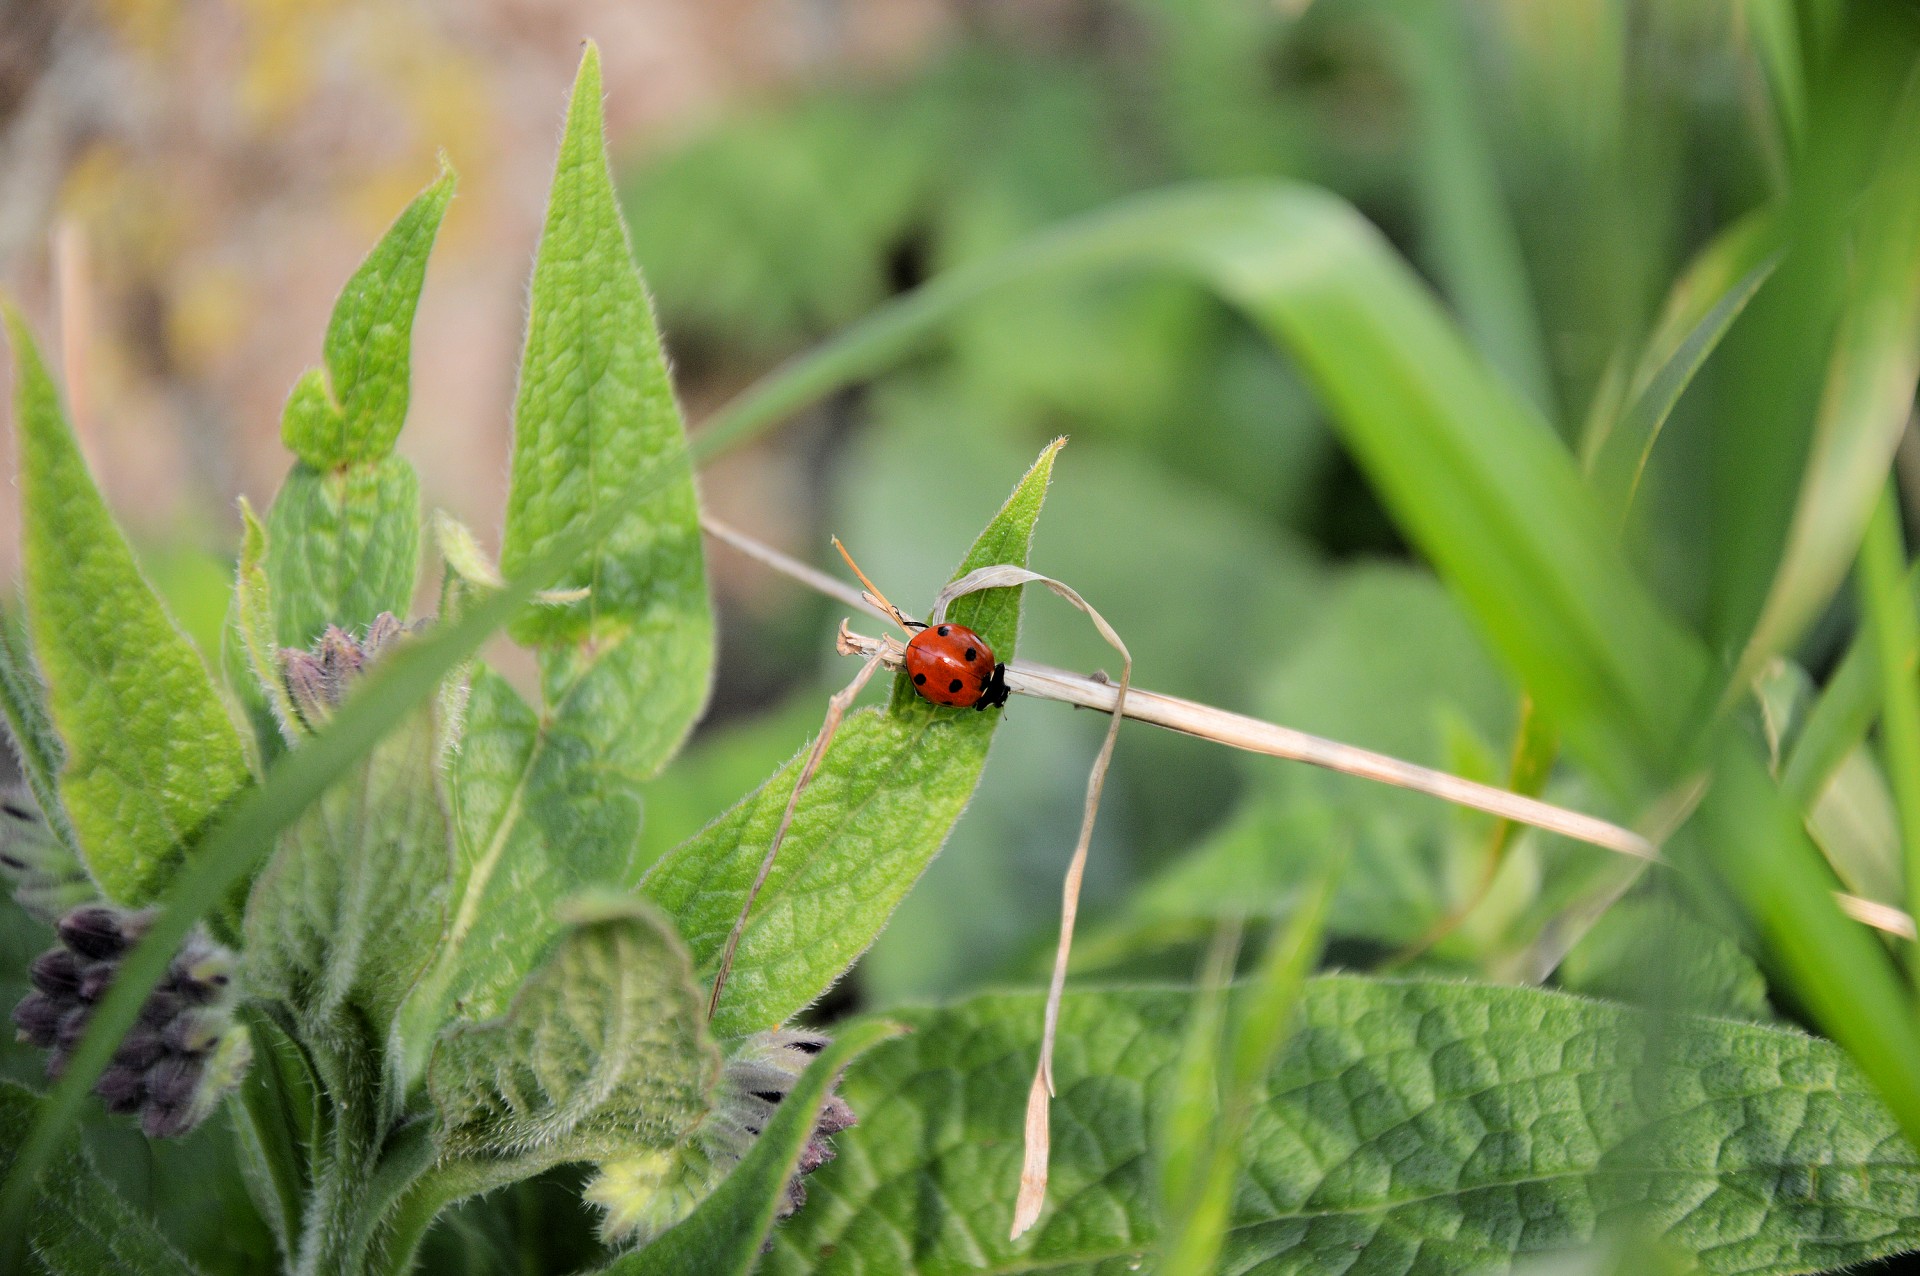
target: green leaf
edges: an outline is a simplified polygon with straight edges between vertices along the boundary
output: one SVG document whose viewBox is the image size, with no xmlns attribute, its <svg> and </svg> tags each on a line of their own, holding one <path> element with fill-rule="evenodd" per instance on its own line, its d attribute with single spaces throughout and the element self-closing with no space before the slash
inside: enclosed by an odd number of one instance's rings
<svg viewBox="0 0 1920 1276">
<path fill-rule="evenodd" d="M 808 1067 L 743 1160 L 691 1215 L 652 1242 L 603 1269 L 603 1276 L 745 1276 L 761 1257 L 761 1248 L 815 1126 L 822 1103 L 846 1064 L 876 1044 L 899 1033 L 900 1028 L 883 1020 L 869 1020 L 848 1027 Z"/>
<path fill-rule="evenodd" d="M 110 898 L 129 906 L 154 900 L 177 869 L 186 847 L 216 810 L 249 781 L 241 742 L 199 657 L 172 622 L 141 574 L 87 470 L 54 388 L 22 319 L 9 309 L 6 318 L 15 354 L 25 589 L 34 647 L 46 679 L 48 710 L 68 750 L 59 786 L 90 871 Z"/>
<path fill-rule="evenodd" d="M 915 695 L 903 672 L 896 679 L 889 708 L 862 710 L 845 718 L 818 773 L 798 803 L 788 836 L 756 902 L 714 1020 L 714 1031 L 727 1038 L 779 1024 L 824 992 L 868 945 L 938 849 L 975 789 L 1000 712 L 941 709 Z M 646 877 L 642 890 L 676 919 L 704 976 L 710 974 L 761 864 L 804 760 L 804 749 L 754 792 L 693 838 L 662 857 Z M 1043 452 L 981 535 L 952 578 L 990 563 L 1023 565 L 1060 442 Z M 964 596 L 949 609 L 949 619 L 977 630 L 1003 661 L 1012 657 L 1019 628 L 1020 591 L 995 589 Z"/>
<path fill-rule="evenodd" d="M 290 740 L 301 724 L 289 694 L 280 663 L 272 588 L 267 569 L 267 532 L 243 497 L 239 504 L 243 528 L 241 549 L 237 569 L 231 632 L 238 638 L 238 665 L 243 667 L 257 696 L 248 695 L 249 702 L 268 706 L 280 731 Z M 237 676 L 239 669 L 230 664 L 230 675 Z"/>
<path fill-rule="evenodd" d="M 79 840 L 59 791 L 59 778 L 66 761 L 66 750 L 54 727 L 46 699 L 47 689 L 15 611 L 0 616 L 0 710 L 5 713 L 10 739 L 19 768 L 50 830 L 64 850 L 78 862 L 80 858 Z"/>
<path fill-rule="evenodd" d="M 98 1276 L 102 1273 L 136 1273 L 140 1276 L 192 1276 L 195 1270 L 148 1217 L 132 1208 L 82 1151 L 70 1146 L 42 1173 L 40 1198 L 31 1220 L 27 1241 L 37 1270 L 53 1276 Z M 40 1098 L 15 1083 L 0 1081 L 0 1173 L 7 1173 L 40 1104 Z"/>
<path fill-rule="evenodd" d="M 1739 693 L 1773 655 L 1787 651 L 1830 600 L 1856 555 L 1877 496 L 1910 413 L 1920 369 L 1920 88 L 1908 86 L 1884 123 L 1888 143 L 1860 200 L 1859 216 L 1850 236 L 1837 325 L 1818 398 L 1812 437 L 1780 558 L 1730 684 Z M 1801 236 L 1829 235 L 1847 226 L 1815 224 L 1799 227 Z M 1819 255 L 1832 251 L 1831 244 L 1816 242 L 1802 247 Z M 1749 361 L 1777 355 L 1778 351 L 1749 350 Z M 1806 335 L 1762 329 L 1777 340 Z M 1789 292 L 1782 305 L 1798 300 Z"/>
<path fill-rule="evenodd" d="M 1667 895 L 1633 895 L 1610 908 L 1569 951 L 1555 974 L 1559 985 L 1568 990 L 1610 1000 L 1758 1021 L 1770 1020 L 1765 979 L 1757 965 L 1726 935 L 1706 925 Z M 1661 952 L 1661 961 L 1648 962 L 1648 953 Z"/>
<path fill-rule="evenodd" d="M 292 1012 L 306 1042 L 336 1040 L 345 1032 L 368 1030 L 375 1047 L 384 1045 L 401 1003 L 430 960 L 443 930 L 454 860 L 450 824 L 440 790 L 441 725 L 433 706 L 418 709 L 348 776 L 331 786 L 287 832 L 254 883 L 245 912 L 244 978 L 251 993 L 279 1002 Z"/>
<path fill-rule="evenodd" d="M 331 624 L 350 632 L 363 629 L 384 611 L 404 618 L 409 612 L 419 561 L 420 518 L 418 477 L 404 457 L 388 456 L 323 472 L 301 461 L 290 471 L 268 514 L 266 570 L 274 613 L 274 635 L 281 646 L 305 649 Z"/>
<path fill-rule="evenodd" d="M 1619 1210 L 1637 1208 L 1644 1222 L 1715 1275 L 1822 1271 L 1920 1245 L 1920 1162 L 1838 1047 L 1794 1032 L 1701 1018 L 1668 1019 L 1670 1066 L 1636 1090 L 1635 1069 L 1660 1064 L 1644 1045 L 1650 1021 L 1624 1008 L 1531 989 L 1334 976 L 1309 981 L 1297 1029 L 1266 1076 L 1247 1141 L 1221 1271 L 1432 1276 L 1504 1268 L 1521 1256 L 1585 1246 Z M 830 1251 L 836 1268 L 897 1272 L 1119 1272 L 1149 1258 L 1158 1238 L 1151 1133 L 1167 1099 L 1192 995 L 1175 989 L 1069 993 L 1060 1022 L 1052 1209 L 1019 1244 L 1004 1239 L 1018 1163 L 1024 1076 L 1040 1030 L 1040 995 L 982 996 L 949 1008 L 902 1012 L 914 1033 L 875 1051 L 842 1089 L 862 1123 L 839 1138 L 841 1155 L 809 1180 L 809 1206 L 776 1233 L 767 1273 L 815 1272 Z"/>
<path fill-rule="evenodd" d="M 588 591 L 578 602 L 530 609 L 513 626 L 516 639 L 540 646 L 549 699 L 558 699 L 575 680 L 594 677 L 605 683 L 591 693 L 627 740 L 643 774 L 655 772 L 678 746 L 705 702 L 713 658 L 713 629 L 687 443 L 645 287 L 635 267 L 610 178 L 602 122 L 598 50 L 589 42 L 576 80 L 534 269 L 528 325 L 515 407 L 512 476 L 501 556 L 503 571 L 514 576 L 566 529 L 613 507 L 626 509 L 562 584 Z M 637 475 L 670 474 L 645 503 L 633 504 L 626 495 Z M 624 648 L 624 663 L 608 667 Z"/>
<path fill-rule="evenodd" d="M 1593 486 L 1606 508 L 1619 519 L 1633 500 L 1650 454 L 1669 416 L 1701 367 L 1762 285 L 1770 278 L 1779 261 L 1778 228 L 1773 217 L 1756 213 L 1735 223 L 1706 246 L 1672 287 L 1663 313 L 1626 388 L 1626 401 L 1617 412 L 1595 420 L 1582 442 L 1583 460 Z"/>
<path fill-rule="evenodd" d="M 443 159 L 441 176 L 408 205 L 350 279 L 335 304 L 323 347 L 325 370 L 314 369 L 301 378 L 290 397 L 283 421 L 283 441 L 310 469 L 321 472 L 387 459 L 404 423 L 408 407 L 411 331 L 431 250 L 457 180 Z"/>
<path fill-rule="evenodd" d="M 462 1159 L 530 1158 L 543 1164 L 610 1158 L 639 1149 L 671 1149 L 705 1116 L 721 1065 L 720 1052 L 705 1029 L 705 1000 L 682 944 L 669 923 L 643 902 L 608 897 L 576 901 L 563 914 L 570 927 L 520 991 L 503 1019 L 452 1028 L 438 1042 L 429 1071 L 431 1093 L 444 1125 L 443 1154 Z"/>
</svg>

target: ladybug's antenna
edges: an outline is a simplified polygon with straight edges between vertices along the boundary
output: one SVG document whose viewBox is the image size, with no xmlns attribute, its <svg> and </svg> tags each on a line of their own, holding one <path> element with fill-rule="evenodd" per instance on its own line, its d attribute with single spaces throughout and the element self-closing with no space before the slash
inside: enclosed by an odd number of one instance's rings
<svg viewBox="0 0 1920 1276">
<path fill-rule="evenodd" d="M 838 538 L 834 536 L 830 541 L 865 588 L 868 600 L 887 613 L 902 630 L 909 633 L 925 626 L 906 617 L 881 593 L 860 568 Z"/>
</svg>

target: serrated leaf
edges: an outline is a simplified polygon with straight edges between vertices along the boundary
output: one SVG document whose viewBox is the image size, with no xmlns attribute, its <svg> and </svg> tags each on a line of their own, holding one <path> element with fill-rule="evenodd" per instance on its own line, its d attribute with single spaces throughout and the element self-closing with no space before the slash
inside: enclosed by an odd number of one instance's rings
<svg viewBox="0 0 1920 1276">
<path fill-rule="evenodd" d="M 384 1046 L 402 1002 L 431 958 L 443 931 L 454 858 L 449 820 L 440 790 L 437 766 L 442 743 L 436 712 L 431 707 L 418 710 L 386 737 L 354 771 L 328 789 L 285 834 L 252 888 L 245 912 L 245 982 L 253 995 L 279 1001 L 291 1010 L 306 1042 L 337 1041 L 344 1032 L 366 1032 L 375 1048 Z"/>
<path fill-rule="evenodd" d="M 274 612 L 274 633 L 280 646 L 305 649 L 331 624 L 351 632 L 363 629 L 384 611 L 403 617 L 408 613 L 418 568 L 420 525 L 418 477 L 404 457 L 391 456 L 321 472 L 300 461 L 289 473 L 268 514 L 266 570 Z"/>
<path fill-rule="evenodd" d="M 628 509 L 561 586 L 587 590 L 577 602 L 529 609 L 513 626 L 516 639 L 540 646 L 550 698 L 581 677 L 599 676 L 608 682 L 602 691 L 649 774 L 672 755 L 704 704 L 712 668 L 713 628 L 687 444 L 646 290 L 635 266 L 611 182 L 603 132 L 598 50 L 589 43 L 576 80 L 533 274 L 530 310 L 515 407 L 512 476 L 501 556 L 502 571 L 512 577 L 568 528 L 626 500 Z M 638 477 L 651 471 L 671 475 L 642 503 L 626 496 Z M 602 662 L 623 646 L 640 649 L 618 670 L 602 670 Z"/>
<path fill-rule="evenodd" d="M 1522 1256 L 1583 1246 L 1626 1207 L 1717 1276 L 1815 1271 L 1920 1245 L 1920 1162 L 1838 1047 L 1797 1033 L 1695 1017 L 1667 1021 L 1672 1052 L 1658 1083 L 1635 1090 L 1648 1020 L 1625 1008 L 1532 989 L 1334 976 L 1310 980 L 1299 1025 L 1268 1075 L 1249 1136 L 1221 1271 L 1432 1276 L 1505 1269 Z M 863 1121 L 839 1138 L 840 1157 L 809 1179 L 809 1206 L 775 1234 L 767 1273 L 1119 1272 L 1147 1259 L 1158 1236 L 1150 1134 L 1166 1100 L 1192 995 L 1175 989 L 1069 993 L 1061 1020 L 1052 1210 L 1021 1244 L 1004 1240 L 1027 1064 L 1040 1030 L 1039 995 L 983 996 L 947 1009 L 903 1012 L 914 1033 L 875 1051 L 842 1088 Z"/>
<path fill-rule="evenodd" d="M 47 705 L 68 752 L 60 777 L 61 794 L 92 874 L 111 899 L 131 906 L 156 898 L 177 869 L 186 846 L 215 811 L 249 781 L 240 740 L 197 653 L 173 624 L 138 568 L 86 468 L 50 377 L 21 318 L 9 309 L 7 319 L 16 362 L 16 412 L 23 519 L 22 555 L 30 630 L 47 686 Z"/>
<path fill-rule="evenodd" d="M 713 1021 L 715 1033 L 728 1038 L 779 1024 L 820 995 L 868 945 L 941 845 L 976 786 L 1000 712 L 937 708 L 915 695 L 903 672 L 896 679 L 889 707 L 853 713 L 844 720 L 817 774 L 797 805 L 787 839 L 761 890 Z M 770 843 L 804 759 L 804 749 L 753 793 L 655 864 L 641 889 L 675 918 L 704 976 L 710 974 Z M 952 578 L 992 563 L 1024 564 L 1059 443 L 1045 450 L 977 541 Z M 949 609 L 949 618 L 979 631 L 1002 661 L 1013 657 L 1021 598 L 1016 589 L 993 589 L 962 597 Z"/>
<path fill-rule="evenodd" d="M 34 1269 L 55 1276 L 98 1276 L 102 1273 L 137 1273 L 141 1276 L 193 1276 L 195 1269 L 164 1236 L 152 1220 L 129 1205 L 77 1147 L 69 1147 L 42 1173 L 38 1205 L 32 1216 L 27 1239 Z M 15 1083 L 0 1081 L 0 1174 L 6 1174 L 40 1103 L 39 1097 Z"/>
<path fill-rule="evenodd" d="M 323 348 L 325 369 L 308 371 L 296 384 L 283 419 L 283 441 L 311 470 L 322 471 L 382 460 L 391 452 L 405 419 L 409 401 L 411 331 L 430 253 L 456 183 L 455 174 L 443 163 L 441 176 L 409 204 L 352 276 L 335 303 Z"/>
<path fill-rule="evenodd" d="M 721 1055 L 706 1030 L 703 998 L 683 945 L 668 922 L 642 901 L 608 897 L 575 902 L 566 913 L 571 927 L 521 989 L 503 1019 L 450 1029 L 437 1044 L 429 1071 L 431 1093 L 444 1125 L 444 1155 L 469 1159 L 534 1157 L 543 1163 L 606 1159 L 639 1149 L 671 1149 L 703 1118 L 720 1071 Z"/>
<path fill-rule="evenodd" d="M 604 1276 L 746 1276 L 760 1257 L 764 1240 L 817 1121 L 821 1105 L 842 1070 L 858 1055 L 901 1030 L 884 1020 L 870 1020 L 848 1027 L 811 1064 L 782 1101 L 775 1117 L 754 1142 L 746 1157 L 690 1215 L 647 1246 L 602 1269 Z"/>
</svg>

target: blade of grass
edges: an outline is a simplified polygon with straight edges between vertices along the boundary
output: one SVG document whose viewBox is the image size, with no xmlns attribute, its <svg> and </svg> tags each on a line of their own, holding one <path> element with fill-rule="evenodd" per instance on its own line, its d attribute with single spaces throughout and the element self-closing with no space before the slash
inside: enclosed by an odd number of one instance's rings
<svg viewBox="0 0 1920 1276">
<path fill-rule="evenodd" d="M 1247 1137 L 1274 1062 L 1288 1038 L 1307 978 L 1317 963 L 1342 862 L 1335 861 L 1303 896 L 1300 907 L 1270 942 L 1259 972 L 1240 999 L 1240 1012 L 1228 1054 L 1228 1067 L 1219 1117 L 1213 1128 L 1210 1152 L 1188 1192 L 1186 1209 L 1169 1223 L 1159 1271 L 1164 1276 L 1207 1276 L 1216 1271 L 1230 1226 L 1234 1189 L 1247 1156 Z"/>
<path fill-rule="evenodd" d="M 1664 425 L 1695 376 L 1749 302 L 1778 265 L 1777 233 L 1772 216 L 1762 211 L 1741 219 L 1702 250 L 1672 289 L 1661 318 L 1628 385 L 1626 402 L 1616 416 L 1602 416 L 1583 442 L 1583 462 L 1597 495 L 1616 521 L 1624 518 Z"/>
<path fill-rule="evenodd" d="M 1920 892 L 1920 687 L 1906 661 L 1906 654 L 1920 643 L 1920 626 L 1904 587 L 1905 552 L 1896 491 L 1888 483 L 1872 514 L 1860 556 L 1860 594 L 1872 646 L 1877 658 L 1881 704 L 1880 731 L 1888 777 L 1898 817 L 1909 912 L 1919 918 Z M 1908 961 L 1920 963 L 1920 949 L 1908 948 Z"/>
<path fill-rule="evenodd" d="M 1809 810 L 1851 750 L 1865 737 L 1879 711 L 1881 679 L 1880 654 L 1864 628 L 1858 634 L 1809 711 L 1789 751 L 1781 778 L 1782 788 L 1798 809 Z M 1902 589 L 1907 610 L 1920 614 L 1920 563 L 1908 569 Z M 1920 662 L 1920 643 L 1908 646 L 1900 655 L 1900 666 L 1910 679 Z"/>
</svg>

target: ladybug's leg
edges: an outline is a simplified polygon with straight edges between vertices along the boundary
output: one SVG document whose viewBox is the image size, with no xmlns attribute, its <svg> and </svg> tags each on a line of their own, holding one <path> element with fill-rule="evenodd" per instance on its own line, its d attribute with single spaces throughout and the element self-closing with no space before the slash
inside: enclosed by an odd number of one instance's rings
<svg viewBox="0 0 1920 1276">
<path fill-rule="evenodd" d="M 983 710 L 989 707 L 1004 706 L 1009 698 L 1010 690 L 1005 680 L 1005 663 L 997 663 L 979 698 L 974 705 L 977 710 Z"/>
</svg>

